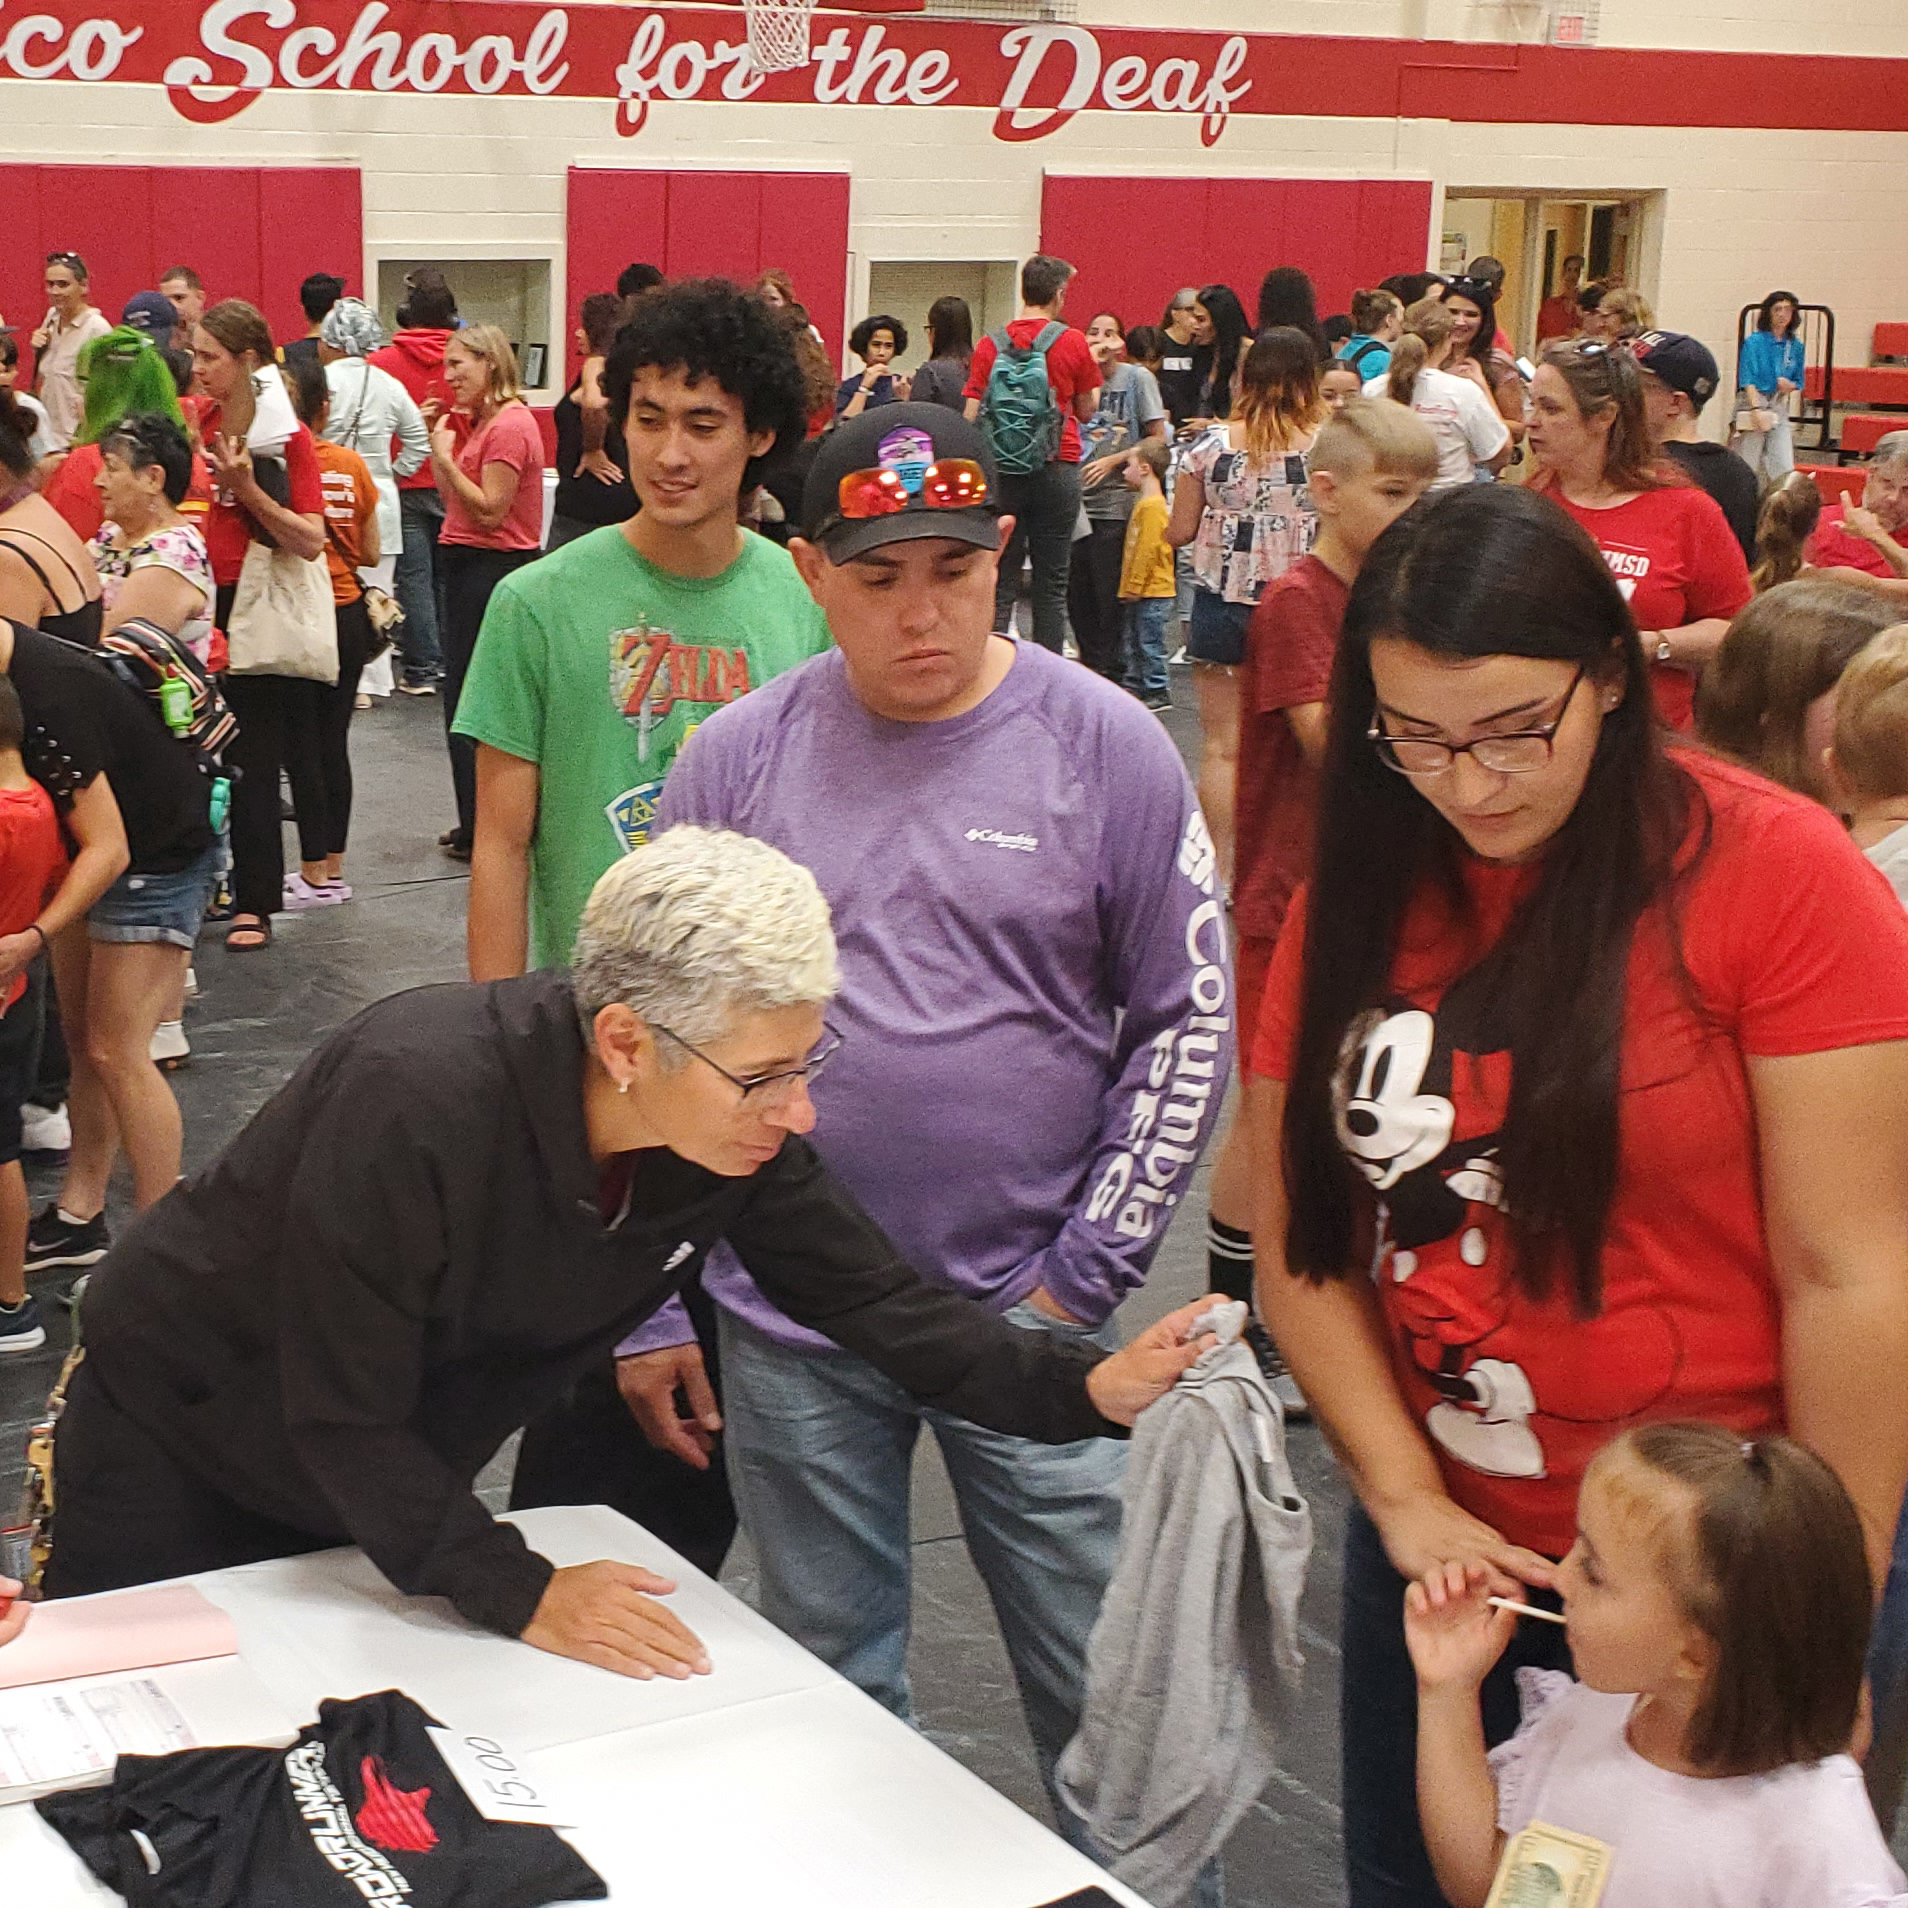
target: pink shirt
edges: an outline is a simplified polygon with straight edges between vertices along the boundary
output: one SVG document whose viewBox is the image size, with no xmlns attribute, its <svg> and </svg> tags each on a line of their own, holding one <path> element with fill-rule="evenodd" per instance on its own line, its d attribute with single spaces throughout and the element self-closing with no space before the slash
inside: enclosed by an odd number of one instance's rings
<svg viewBox="0 0 1908 1908">
<path fill-rule="evenodd" d="M 1843 1754 L 1750 1777 L 1698 1778 L 1671 1773 L 1631 1749 L 1624 1730 L 1636 1697 L 1595 1692 L 1559 1672 L 1524 1670 L 1518 1678 L 1525 1720 L 1517 1734 L 1490 1756 L 1498 1787 L 1498 1827 L 1512 1835 L 1536 1821 L 1600 1839 L 1616 1850 L 1600 1908 L 1888 1908 L 1908 1905 L 1908 1886 L 1884 1843 L 1854 1760 Z"/>
<path fill-rule="evenodd" d="M 509 513 L 496 529 L 486 530 L 477 525 L 458 496 L 445 496 L 445 517 L 440 542 L 500 550 L 529 550 L 541 547 L 543 519 L 543 447 L 541 433 L 527 405 L 515 401 L 501 408 L 488 422 L 470 434 L 457 456 L 458 469 L 481 488 L 485 465 L 501 463 L 518 472 L 517 492 Z"/>
</svg>

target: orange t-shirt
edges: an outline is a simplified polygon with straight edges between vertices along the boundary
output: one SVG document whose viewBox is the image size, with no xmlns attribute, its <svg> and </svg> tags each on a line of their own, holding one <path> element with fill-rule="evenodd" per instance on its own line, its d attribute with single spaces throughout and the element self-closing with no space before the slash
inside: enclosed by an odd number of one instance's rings
<svg viewBox="0 0 1908 1908">
<path fill-rule="evenodd" d="M 1377 1247 L 1373 1268 L 1399 1388 L 1437 1456 L 1451 1497 L 1513 1541 L 1559 1558 L 1574 1542 L 1576 1495 L 1590 1457 L 1628 1423 L 1684 1417 L 1723 1422 L 1751 1435 L 1783 1427 L 1782 1309 L 1764 1226 L 1755 1118 L 1745 1063 L 1908 1038 L 1908 913 L 1828 811 L 1716 759 L 1676 750 L 1710 808 L 1712 839 L 1680 893 L 1682 950 L 1703 1014 L 1692 1011 L 1670 961 L 1662 904 L 1646 912 L 1633 940 L 1622 1051 L 1618 1175 L 1601 1259 L 1603 1306 L 1586 1320 L 1564 1294 L 1533 1301 L 1511 1279 L 1498 1159 L 1511 1082 L 1499 1006 L 1471 977 L 1539 871 L 1464 860 L 1475 924 L 1455 921 L 1447 901 L 1428 889 L 1407 912 L 1387 994 L 1342 1069 L 1339 1140 L 1374 1191 Z M 1251 1071 L 1285 1080 L 1296 1033 L 1306 895 L 1293 903 L 1264 988 Z"/>
<path fill-rule="evenodd" d="M 322 439 L 313 439 L 324 499 L 327 563 L 330 571 L 335 605 L 341 606 L 357 602 L 364 592 L 356 571 L 363 559 L 365 524 L 376 516 L 378 500 L 374 479 L 361 456 L 354 450 Z"/>
</svg>

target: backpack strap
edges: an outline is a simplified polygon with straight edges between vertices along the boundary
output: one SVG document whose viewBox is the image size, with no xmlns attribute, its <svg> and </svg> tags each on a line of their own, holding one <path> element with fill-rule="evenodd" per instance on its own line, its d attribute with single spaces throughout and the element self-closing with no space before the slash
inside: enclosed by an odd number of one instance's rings
<svg viewBox="0 0 1908 1908">
<path fill-rule="evenodd" d="M 1060 321 L 1049 320 L 1033 340 L 1030 348 L 1044 357 L 1067 328 Z"/>
</svg>

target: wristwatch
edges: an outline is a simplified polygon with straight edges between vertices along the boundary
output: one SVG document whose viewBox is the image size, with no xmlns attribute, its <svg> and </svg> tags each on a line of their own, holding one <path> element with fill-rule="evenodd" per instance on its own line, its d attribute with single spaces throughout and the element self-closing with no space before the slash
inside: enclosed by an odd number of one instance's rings
<svg viewBox="0 0 1908 1908">
<path fill-rule="evenodd" d="M 1673 661 L 1673 650 L 1668 638 L 1659 632 L 1654 653 L 1656 663 L 1666 665 Z"/>
</svg>

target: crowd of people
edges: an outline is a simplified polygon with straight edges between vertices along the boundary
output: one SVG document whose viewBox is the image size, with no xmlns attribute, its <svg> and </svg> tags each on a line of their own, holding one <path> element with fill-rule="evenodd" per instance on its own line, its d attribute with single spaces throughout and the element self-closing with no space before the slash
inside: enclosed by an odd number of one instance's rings
<svg viewBox="0 0 1908 1908">
<path fill-rule="evenodd" d="M 642 1677 L 710 1669 L 656 1578 L 609 1562 L 555 1568 L 475 1501 L 476 1471 L 520 1427 L 512 1504 L 611 1503 L 711 1571 L 746 1530 L 772 1621 L 906 1718 L 910 1456 L 924 1426 L 940 1443 L 1063 1833 L 1104 1861 L 1132 1853 L 1066 1767 L 1118 1556 L 1128 1426 L 1214 1346 L 1203 1303 L 1120 1346 L 1117 1325 L 1209 1145 L 1208 1285 L 1253 1307 L 1247 1338 L 1289 1421 L 1316 1416 L 1353 1490 L 1342 1614 L 1343 1833 L 1354 1908 L 1482 1908 L 1509 1836 L 1538 1821 L 1616 1849 L 1607 1904 L 1908 1902 L 1882 1837 L 1908 1770 L 1908 1582 L 1889 1586 L 1908 1459 L 1908 430 L 1882 439 L 1859 502 L 1830 507 L 1794 465 L 1786 419 L 1803 382 L 1796 296 L 1772 292 L 1742 359 L 1733 449 L 1700 434 L 1723 379 L 1709 349 L 1567 259 L 1529 363 L 1500 326 L 1500 265 L 1390 279 L 1323 320 L 1303 271 L 1175 291 L 1156 326 L 1068 310 L 1068 262 L 1027 260 L 1016 317 L 980 336 L 962 299 L 937 300 L 917 367 L 899 317 L 864 317 L 842 379 L 783 272 L 748 288 L 636 266 L 582 302 L 546 508 L 545 441 L 505 333 L 461 318 L 442 272 L 414 271 L 393 338 L 336 275 L 306 280 L 302 340 L 179 268 L 107 323 L 76 255 L 56 253 L 29 374 L 0 403 L 0 1351 L 45 1342 L 26 1273 L 91 1268 L 58 1415 L 38 1589 L 65 1596 L 354 1541 L 398 1585 L 535 1646 Z M 276 912 L 346 904 L 353 711 L 393 641 L 399 690 L 441 699 L 451 857 L 469 861 L 468 984 L 394 997 L 338 1031 L 211 1167 L 180 1184 L 180 1116 L 164 1077 L 203 920 L 222 908 L 228 952 L 268 950 Z M 58 1199 L 30 1215 L 19 1152 L 64 1098 L 71 1155 Z M 1198 694 L 1197 775 L 1162 726 L 1177 656 Z M 103 1213 L 121 1148 L 140 1217 L 114 1242 Z M 1175 1881 L 1175 1899 L 1221 1899 L 1218 1840 Z"/>
</svg>

